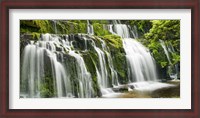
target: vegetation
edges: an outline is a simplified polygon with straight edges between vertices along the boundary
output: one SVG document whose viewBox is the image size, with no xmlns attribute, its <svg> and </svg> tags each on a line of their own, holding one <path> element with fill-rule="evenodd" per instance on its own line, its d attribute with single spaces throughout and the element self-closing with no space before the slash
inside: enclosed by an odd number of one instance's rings
<svg viewBox="0 0 200 118">
<path fill-rule="evenodd" d="M 148 33 L 144 34 L 144 39 L 145 37 L 146 41 L 145 43 L 150 50 L 152 52 L 153 56 L 160 67 L 162 69 L 167 70 L 168 66 L 171 66 L 180 65 L 180 21 L 178 20 L 153 20 L 152 23 L 152 27 L 149 31 Z M 170 49 L 169 52 L 169 60 L 168 60 L 164 51 L 162 48 L 160 40 L 164 41 L 165 44 L 168 49 Z"/>
</svg>

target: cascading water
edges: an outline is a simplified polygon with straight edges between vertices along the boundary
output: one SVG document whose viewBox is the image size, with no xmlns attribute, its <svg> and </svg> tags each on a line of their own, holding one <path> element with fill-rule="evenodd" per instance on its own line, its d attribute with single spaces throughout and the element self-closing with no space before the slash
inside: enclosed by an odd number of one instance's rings
<svg viewBox="0 0 200 118">
<path fill-rule="evenodd" d="M 94 33 L 93 26 L 91 25 L 89 20 L 87 20 L 87 30 L 88 34 L 93 35 L 94 35 Z"/>
<path fill-rule="evenodd" d="M 132 82 L 149 81 L 157 81 L 157 76 L 155 64 L 153 59 L 149 52 L 145 47 L 135 40 L 126 38 L 126 39 L 123 40 L 123 46 L 125 50 L 126 54 L 127 63 L 128 69 L 128 73 L 129 81 Z"/>
<path fill-rule="evenodd" d="M 129 30 L 127 26 L 128 25 L 122 24 L 115 24 L 114 27 L 114 31 L 115 33 L 123 38 L 130 38 Z"/>
<path fill-rule="evenodd" d="M 127 25 L 123 24 L 117 24 L 113 26 L 115 27 L 115 33 L 122 37 L 123 39 L 123 47 L 126 53 L 127 64 L 128 68 L 128 74 L 129 80 L 130 82 L 147 81 L 158 81 L 156 69 L 155 62 L 153 58 L 147 48 L 145 48 L 142 44 L 135 40 L 130 38 L 129 30 Z"/>
<path fill-rule="evenodd" d="M 100 69 L 96 70 L 98 71 L 97 74 L 98 72 L 97 76 L 98 75 L 97 77 L 99 78 L 99 82 L 100 84 L 103 88 L 107 88 L 108 86 L 108 74 L 106 65 L 105 54 L 103 51 L 96 47 L 94 47 L 98 55 L 100 64 Z"/>
<path fill-rule="evenodd" d="M 98 39 L 101 41 L 101 45 L 103 50 L 105 53 L 107 57 L 109 67 L 111 71 L 112 83 L 113 86 L 119 85 L 117 72 L 116 71 L 113 65 L 113 61 L 110 54 L 109 48 L 107 47 L 105 42 L 101 39 Z"/>
<path fill-rule="evenodd" d="M 134 27 L 132 29 L 129 25 L 128 28 L 129 28 L 132 35 L 134 39 L 138 38 L 139 36 L 138 35 L 137 28 L 134 24 Z"/>
<path fill-rule="evenodd" d="M 171 61 L 167 48 L 163 40 L 159 40 L 162 47 L 165 53 L 165 54 L 167 57 L 169 63 L 172 64 Z"/>
<path fill-rule="evenodd" d="M 53 41 L 51 41 L 51 38 L 49 34 L 47 34 L 42 37 L 43 40 L 42 41 L 38 41 L 34 44 L 32 43 L 27 45 L 24 50 L 23 62 L 22 71 L 22 82 L 24 82 L 28 83 L 28 86 L 24 92 L 26 92 L 27 95 L 25 96 L 30 97 L 40 97 L 41 88 L 44 84 L 45 73 L 44 70 L 44 58 L 49 58 L 51 62 L 51 65 L 53 77 L 54 87 L 53 89 L 55 89 L 57 94 L 56 96 L 58 97 L 62 97 L 68 93 L 71 93 L 71 84 L 69 78 L 67 78 L 66 70 L 64 68 L 62 64 L 62 62 L 58 62 L 57 57 L 59 54 L 62 59 L 62 53 L 57 52 L 57 55 L 56 53 L 56 49 L 54 43 L 58 42 L 57 38 Z M 63 84 L 63 80 L 64 82 L 66 84 Z"/>
<path fill-rule="evenodd" d="M 123 24 L 113 24 L 114 26 L 114 32 L 118 35 L 123 38 L 123 47 L 125 51 L 126 55 L 128 72 L 129 85 L 132 86 L 134 85 L 133 89 L 134 88 L 142 88 L 145 86 L 139 86 L 144 84 L 135 84 L 138 83 L 151 81 L 155 82 L 158 81 L 156 66 L 155 62 L 148 49 L 146 48 L 140 43 L 137 40 L 130 38 L 130 34 L 129 31 L 131 30 L 127 25 Z M 133 32 L 131 33 L 134 33 L 134 37 L 137 37 L 135 33 Z M 147 84 L 145 85 L 149 85 L 151 84 Z M 134 84 L 131 83 L 133 82 Z"/>
<path fill-rule="evenodd" d="M 109 69 L 111 70 L 112 84 L 112 85 L 116 85 L 120 84 L 118 82 L 118 78 L 117 73 L 114 68 L 112 59 L 104 41 L 100 39 L 99 39 L 101 42 L 102 47 L 103 51 L 99 48 L 95 46 L 94 47 L 98 55 L 100 63 L 100 72 L 98 69 L 98 72 L 97 72 L 99 76 L 98 77 L 100 78 L 99 82 L 100 80 L 100 85 L 105 88 L 109 87 L 108 82 L 108 71 L 106 65 L 106 58 L 104 57 L 107 57 Z"/>
<path fill-rule="evenodd" d="M 84 98 L 88 98 L 92 97 L 94 91 L 93 90 L 92 83 L 92 79 L 90 73 L 87 71 L 86 66 L 82 57 L 78 54 L 73 51 L 70 51 L 69 54 L 70 55 L 74 57 L 75 57 L 76 61 L 77 61 L 76 65 L 77 69 L 77 76 L 79 79 L 79 88 L 80 92 L 79 93 L 79 97 Z"/>
<path fill-rule="evenodd" d="M 83 59 L 80 54 L 74 52 L 71 48 L 73 47 L 71 42 L 67 39 L 66 40 L 62 39 L 62 41 L 59 37 L 50 35 L 51 34 L 44 34 L 46 35 L 42 35 L 42 40 L 38 41 L 33 44 L 29 44 L 25 47 L 24 51 L 22 71 L 22 78 L 21 82 L 25 85 L 28 82 L 28 86 L 21 90 L 22 96 L 29 97 L 40 97 L 41 87 L 43 86 L 45 79 L 44 81 L 45 76 L 44 67 L 44 58 L 49 58 L 51 63 L 50 67 L 52 68 L 51 71 L 53 79 L 53 88 L 56 94 L 56 95 L 52 97 L 73 97 L 73 93 L 71 85 L 70 74 L 71 73 L 67 73 L 68 68 L 64 66 L 63 61 L 64 61 L 63 56 L 64 49 L 69 52 L 68 54 L 76 59 L 76 69 L 76 73 L 79 83 L 78 97 L 92 97 L 94 91 L 93 91 L 91 75 L 90 74 L 87 70 Z"/>
<path fill-rule="evenodd" d="M 112 59 L 109 52 L 109 48 L 107 47 L 105 42 L 102 39 L 98 38 L 99 42 L 100 40 L 101 46 L 102 49 L 101 49 L 95 45 L 94 41 L 91 42 L 93 42 L 93 46 L 98 55 L 99 62 L 99 66 L 101 67 L 96 67 L 96 70 L 98 82 L 102 93 L 104 95 L 109 93 L 113 93 L 112 89 L 108 88 L 111 86 L 109 86 L 108 69 L 106 65 L 108 60 L 108 66 L 111 72 L 112 83 L 113 87 L 114 85 L 118 85 L 119 84 L 118 81 L 118 76 L 116 70 L 114 68 Z M 107 61 L 105 60 L 107 59 Z"/>
<path fill-rule="evenodd" d="M 170 65 L 169 67 L 168 65 L 168 73 L 171 79 L 177 79 L 178 69 L 178 65 L 177 64 L 173 66 L 171 60 L 169 52 L 170 53 L 175 53 L 175 51 L 171 43 L 170 42 L 168 46 L 167 47 L 164 41 L 162 40 L 158 40 L 160 41 L 160 45 L 161 45 L 164 51 L 168 61 Z"/>
<path fill-rule="evenodd" d="M 54 24 L 54 31 L 56 35 L 57 33 L 57 21 L 55 20 L 53 20 Z"/>
</svg>

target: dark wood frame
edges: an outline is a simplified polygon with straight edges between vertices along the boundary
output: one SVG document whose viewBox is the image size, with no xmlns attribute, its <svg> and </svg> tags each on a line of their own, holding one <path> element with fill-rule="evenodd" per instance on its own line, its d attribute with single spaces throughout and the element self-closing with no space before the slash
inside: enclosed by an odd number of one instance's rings
<svg viewBox="0 0 200 118">
<path fill-rule="evenodd" d="M 97 1 L 87 0 L 82 1 L 80 0 L 68 0 L 64 1 L 60 0 L 36 0 L 32 1 L 20 0 L 5 0 L 1 2 L 1 35 L 0 51 L 1 56 L 0 60 L 1 64 L 0 68 L 1 72 L 0 77 L 0 118 L 3 117 L 15 118 L 37 117 L 88 117 L 86 118 L 93 117 L 118 117 L 122 118 L 123 117 L 146 118 L 146 117 L 151 118 L 200 118 L 200 104 L 199 100 L 200 96 L 199 74 L 199 44 L 200 34 L 199 29 L 200 27 L 199 20 L 200 22 L 199 5 L 200 7 L 199 0 L 109 0 L 111 1 L 103 0 L 95 0 Z M 81 8 L 86 9 L 92 9 L 90 8 L 99 9 L 152 9 L 191 9 L 192 11 L 192 63 L 191 61 L 192 67 L 192 92 L 192 107 L 190 110 L 166 109 L 153 109 L 149 110 L 145 109 L 141 110 L 123 109 L 125 110 L 120 109 L 116 110 L 112 109 L 108 110 L 89 110 L 85 109 L 77 110 L 72 109 L 68 110 L 57 110 L 53 109 L 49 110 L 35 110 L 31 109 L 15 110 L 11 110 L 8 108 L 9 104 L 9 40 L 9 9 L 38 9 L 36 8 L 46 9 L 44 8 L 57 9 L 70 9 L 68 8 L 79 9 Z"/>
</svg>

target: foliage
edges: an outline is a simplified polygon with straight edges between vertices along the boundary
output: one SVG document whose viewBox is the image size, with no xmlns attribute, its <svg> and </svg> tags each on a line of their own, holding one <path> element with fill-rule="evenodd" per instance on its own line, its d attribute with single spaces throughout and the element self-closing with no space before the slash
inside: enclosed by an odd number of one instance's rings
<svg viewBox="0 0 200 118">
<path fill-rule="evenodd" d="M 156 60 L 163 69 L 165 67 L 170 64 L 169 63 L 166 57 L 166 55 L 164 55 L 164 52 L 161 45 L 160 44 L 159 40 L 163 40 L 167 47 L 171 45 L 169 44 L 173 44 L 172 46 L 175 50 L 175 52 L 171 53 L 170 52 L 170 57 L 173 59 L 171 60 L 173 65 L 179 62 L 180 62 L 180 25 L 180 21 L 178 20 L 152 20 L 152 27 L 149 31 L 149 32 L 144 35 L 144 36 L 148 43 L 146 43 L 148 48 L 149 48 L 153 55 Z"/>
<path fill-rule="evenodd" d="M 163 68 L 167 66 L 168 65 L 168 61 L 163 49 L 160 44 L 159 42 L 151 41 L 148 45 L 148 47 L 153 56 L 158 64 Z"/>
<path fill-rule="evenodd" d="M 169 75 L 169 71 L 168 67 L 173 67 L 176 65 L 180 65 L 180 20 L 152 20 L 148 22 L 151 22 L 152 27 L 142 36 L 138 39 L 137 40 L 141 42 L 143 44 L 149 49 L 157 64 L 159 68 L 160 74 L 161 72 L 163 76 L 164 74 L 164 78 L 167 78 L 167 75 Z M 168 59 L 161 44 L 161 39 L 168 50 L 170 62 Z M 137 26 L 138 27 L 138 25 L 136 22 Z M 143 27 L 141 26 L 139 26 L 139 27 Z M 142 29 L 141 28 L 137 28 L 140 29 Z"/>
<path fill-rule="evenodd" d="M 154 40 L 157 41 L 160 39 L 165 41 L 168 40 L 175 40 L 180 39 L 180 21 L 178 20 L 154 20 L 150 21 L 152 22 L 152 27 L 149 32 L 145 34 L 145 38 L 148 39 Z"/>
</svg>

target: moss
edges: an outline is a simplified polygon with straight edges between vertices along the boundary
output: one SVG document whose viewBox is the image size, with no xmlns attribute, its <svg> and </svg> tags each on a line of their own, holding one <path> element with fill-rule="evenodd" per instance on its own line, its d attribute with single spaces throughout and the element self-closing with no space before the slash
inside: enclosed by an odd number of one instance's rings
<svg viewBox="0 0 200 118">
<path fill-rule="evenodd" d="M 32 20 L 20 20 L 20 33 L 25 33 L 38 32 L 40 28 L 37 26 L 33 24 Z"/>
<path fill-rule="evenodd" d="M 87 25 L 84 23 L 79 23 L 78 26 L 78 33 L 87 33 L 86 28 L 87 30 Z"/>
<path fill-rule="evenodd" d="M 56 93 L 53 86 L 53 78 L 50 76 L 46 75 L 44 79 L 43 77 L 43 82 L 40 87 L 40 96 L 46 98 L 52 97 L 56 96 Z"/>
<path fill-rule="evenodd" d="M 31 33 L 33 40 L 39 40 L 40 38 L 40 33 L 36 33 L 34 32 L 32 33 Z"/>
<path fill-rule="evenodd" d="M 113 63 L 116 70 L 118 74 L 120 83 L 127 83 L 128 79 L 127 81 L 127 69 L 126 58 L 124 53 L 123 53 L 118 52 L 114 54 L 113 57 Z"/>
<path fill-rule="evenodd" d="M 86 33 L 87 27 L 86 21 L 73 21 L 59 20 L 55 21 L 51 20 L 21 20 L 20 23 L 20 33 L 30 33 L 34 32 L 41 33 L 50 33 L 63 34 L 67 34 L 82 33 Z"/>
<path fill-rule="evenodd" d="M 44 54 L 44 61 L 45 59 L 44 63 L 45 67 L 44 65 L 44 74 L 42 79 L 41 77 L 41 83 L 40 81 L 41 85 L 39 86 L 40 90 L 40 93 L 41 97 L 47 98 L 52 97 L 58 96 L 57 95 L 56 88 L 55 81 L 53 77 L 52 69 L 51 60 L 46 51 Z"/>
<path fill-rule="evenodd" d="M 90 53 L 86 52 L 84 53 L 82 53 L 82 55 L 83 57 L 88 71 L 91 73 L 92 77 L 95 77 L 96 76 L 96 72 L 95 67 L 96 69 L 95 65 L 96 66 L 94 61 L 93 58 L 95 58 L 94 55 L 95 55 L 94 52 L 90 52 Z M 92 59 L 91 53 L 93 56 L 93 57 Z"/>
<path fill-rule="evenodd" d="M 122 41 L 121 37 L 116 35 L 110 34 L 108 35 L 103 36 L 100 38 L 104 39 L 107 44 L 115 48 L 123 48 Z"/>
<path fill-rule="evenodd" d="M 20 33 L 30 33 L 34 32 L 41 33 L 53 33 L 53 29 L 51 24 L 49 20 L 21 20 L 20 23 Z"/>
<path fill-rule="evenodd" d="M 109 31 L 104 29 L 103 24 L 97 23 L 93 23 L 92 26 L 93 24 L 94 34 L 97 36 L 102 36 L 106 35 L 111 34 Z"/>
</svg>

